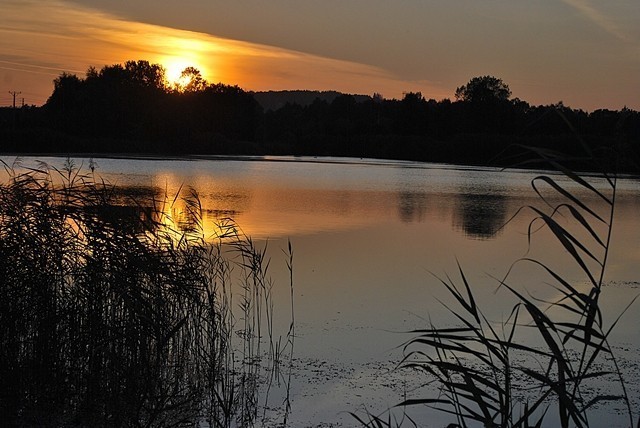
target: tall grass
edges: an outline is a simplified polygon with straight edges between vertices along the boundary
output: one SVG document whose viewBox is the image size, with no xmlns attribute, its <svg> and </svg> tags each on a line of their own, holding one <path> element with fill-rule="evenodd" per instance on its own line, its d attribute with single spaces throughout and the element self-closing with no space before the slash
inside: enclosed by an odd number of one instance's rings
<svg viewBox="0 0 640 428">
<path fill-rule="evenodd" d="M 623 314 L 617 314 L 609 325 L 605 325 L 600 304 L 610 247 L 616 201 L 617 179 L 614 164 L 601 165 L 597 177 L 605 186 L 597 186 L 589 179 L 569 168 L 603 159 L 615 159 L 610 151 L 594 154 L 584 143 L 585 157 L 570 158 L 549 150 L 533 149 L 537 158 L 564 176 L 564 185 L 557 175 L 538 175 L 530 184 L 543 205 L 523 207 L 517 214 L 534 213 L 526 235 L 530 245 L 544 230 L 567 256 L 561 261 L 525 256 L 517 260 L 503 278 L 495 278 L 500 288 L 516 299 L 507 319 L 497 323 L 484 314 L 474 295 L 474 289 L 459 264 L 458 281 L 447 277 L 438 279 L 453 299 L 453 304 L 442 303 L 455 321 L 451 327 L 430 326 L 411 332 L 415 335 L 404 346 L 405 356 L 400 367 L 418 371 L 437 382 L 440 391 L 432 397 L 418 397 L 405 400 L 398 407 L 422 405 L 450 415 L 452 426 L 519 427 L 559 426 L 589 427 L 591 412 L 598 406 L 620 402 L 626 410 L 629 427 L 633 427 L 637 409 L 632 408 L 624 377 L 608 338 Z M 539 275 L 538 287 L 550 287 L 559 298 L 549 302 L 536 297 L 536 292 L 511 281 L 511 271 L 524 264 L 535 267 Z M 397 419 L 366 413 L 355 416 L 363 425 L 377 427 L 401 425 Z M 583 277 L 576 282 L 567 278 L 563 269 L 571 264 L 575 265 Z M 594 386 L 601 381 L 617 384 L 616 392 L 599 392 Z M 588 169 L 593 170 L 599 165 L 591 164 Z M 633 304 L 634 298 L 624 312 Z"/>
<path fill-rule="evenodd" d="M 0 405 L 0 420 L 8 426 L 179 426 L 244 427 L 260 424 L 260 397 L 274 373 L 274 362 L 292 356 L 292 330 L 287 337 L 288 347 L 277 348 L 272 319 L 274 310 L 266 255 L 230 219 L 222 222 L 219 235 L 211 242 L 202 235 L 202 209 L 196 192 L 188 191 L 180 214 L 172 209 L 178 199 L 139 192 L 132 196 L 96 178 L 94 162 L 86 174 L 70 160 L 61 170 L 42 164 L 33 169 L 4 164 L 9 178 L 0 188 Z M 270 352 L 262 352 L 261 343 L 266 340 Z M 291 247 L 288 264 L 291 271 Z M 234 289 L 243 289 L 240 297 Z"/>
</svg>

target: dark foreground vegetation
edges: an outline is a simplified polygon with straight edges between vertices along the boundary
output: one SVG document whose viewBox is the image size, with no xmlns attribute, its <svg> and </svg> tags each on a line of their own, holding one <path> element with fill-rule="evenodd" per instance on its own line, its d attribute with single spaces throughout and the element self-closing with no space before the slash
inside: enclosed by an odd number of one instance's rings
<svg viewBox="0 0 640 428">
<path fill-rule="evenodd" d="M 626 384 L 635 379 L 626 379 L 610 339 L 613 330 L 638 297 L 630 299 L 626 308 L 619 314 L 603 314 L 600 301 L 606 290 L 606 274 L 616 207 L 617 175 L 609 173 L 610 164 L 601 165 L 602 154 L 597 155 L 584 143 L 579 145 L 583 153 L 578 157 L 530 147 L 536 158 L 562 175 L 539 175 L 531 180 L 532 190 L 539 196 L 541 204 L 522 207 L 515 215 L 532 215 L 526 238 L 530 245 L 542 236 L 560 246 L 564 253 L 562 261 L 527 255 L 514 261 L 505 276 L 493 278 L 504 302 L 515 302 L 500 321 L 489 317 L 477 303 L 475 288 L 481 285 L 469 283 L 461 265 L 456 275 L 437 279 L 450 293 L 452 303 L 443 303 L 451 317 L 450 324 L 443 327 L 432 323 L 411 332 L 413 336 L 403 347 L 405 356 L 399 367 L 424 376 L 425 384 L 436 383 L 437 391 L 433 396 L 410 396 L 396 406 L 399 412 L 353 414 L 366 427 L 416 426 L 407 413 L 412 406 L 425 406 L 450 415 L 453 427 L 481 426 L 494 428 L 577 427 L 602 426 L 604 419 L 594 424 L 591 417 L 595 410 L 626 419 L 622 426 L 640 427 L 640 414 Z M 523 267 L 532 268 L 535 284 L 530 288 L 513 281 L 511 273 Z M 586 158 L 599 173 L 587 178 L 573 171 L 567 164 L 580 165 Z M 580 271 L 580 279 L 568 278 L 566 268 L 573 265 Z M 598 204 L 592 204 L 578 194 L 592 195 Z M 538 297 L 545 290 L 555 297 L 549 300 Z M 595 176 L 602 184 L 593 186 Z"/>
<path fill-rule="evenodd" d="M 1 426 L 114 426 L 177 426 L 242 427 L 260 423 L 266 383 L 278 381 L 278 368 L 291 358 L 294 325 L 282 341 L 276 341 L 272 328 L 273 306 L 264 250 L 258 249 L 229 221 L 223 223 L 213 243 L 205 242 L 200 231 L 200 210 L 196 194 L 186 194 L 182 210 L 174 209 L 175 199 L 117 189 L 79 171 L 69 162 L 62 172 L 43 165 L 35 171 L 6 166 L 11 178 L 0 186 L 0 416 Z M 279 401 L 280 415 L 286 422 L 286 405 Z"/>
<path fill-rule="evenodd" d="M 7 153 L 105 153 L 298 155 L 364 157 L 475 164 L 513 165 L 514 146 L 521 144 L 558 150 L 571 154 L 577 154 L 576 136 L 592 147 L 617 145 L 624 159 L 637 159 L 640 149 L 640 113 L 624 108 L 620 111 L 600 110 L 589 112 L 573 109 L 560 103 L 543 106 L 534 106 L 511 95 L 508 85 L 495 77 L 487 76 L 475 78 L 456 90 L 455 101 L 426 99 L 421 93 L 408 93 L 400 100 L 388 100 L 377 94 L 370 97 L 299 91 L 287 93 L 249 93 L 237 87 L 206 82 L 195 68 L 186 68 L 181 84 L 167 84 L 163 67 L 143 61 L 131 61 L 105 67 L 100 70 L 90 68 L 84 78 L 64 73 L 55 79 L 53 92 L 44 107 L 0 108 L 0 151 Z M 623 165 L 624 170 L 637 172 L 637 165 Z"/>
</svg>

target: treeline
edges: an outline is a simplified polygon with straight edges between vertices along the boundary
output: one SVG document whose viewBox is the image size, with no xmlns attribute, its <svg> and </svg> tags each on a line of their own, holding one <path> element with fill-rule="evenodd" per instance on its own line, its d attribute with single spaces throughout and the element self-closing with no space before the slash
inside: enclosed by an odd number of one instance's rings
<svg viewBox="0 0 640 428">
<path fill-rule="evenodd" d="M 302 106 L 306 106 L 311 104 L 317 100 L 324 101 L 331 104 L 337 97 L 345 95 L 336 91 L 323 91 L 301 90 L 284 90 L 282 91 L 271 91 L 253 92 L 253 96 L 259 103 L 265 111 L 274 111 L 283 107 L 287 104 L 296 104 Z M 352 95 L 357 102 L 363 102 L 372 99 L 367 95 Z"/>
<path fill-rule="evenodd" d="M 277 109 L 265 108 L 257 101 L 267 99 L 264 95 L 247 92 L 238 87 L 205 82 L 198 70 L 190 67 L 184 70 L 180 83 L 168 84 L 162 66 L 144 61 L 130 61 L 122 65 L 105 66 L 100 71 L 91 67 L 84 78 L 64 73 L 55 80 L 53 94 L 42 108 L 26 108 L 18 112 L 7 109 L 0 114 L 1 152 L 103 152 L 181 154 L 272 154 L 370 157 L 473 164 L 512 164 L 518 160 L 511 157 L 520 145 L 554 149 L 571 154 L 579 152 L 580 140 L 593 148 L 612 147 L 622 152 L 627 160 L 638 159 L 640 135 L 640 113 L 626 108 L 616 111 L 602 109 L 591 112 L 573 109 L 562 104 L 535 106 L 517 98 L 512 98 L 509 86 L 493 76 L 476 77 L 456 90 L 454 101 L 426 99 L 421 93 L 408 93 L 400 100 L 388 100 L 377 94 L 371 97 L 340 95 L 304 103 L 283 102 L 281 93 Z M 625 165 L 625 170 L 638 170 L 637 165 Z"/>
<path fill-rule="evenodd" d="M 252 95 L 235 86 L 207 83 L 196 68 L 185 68 L 178 83 L 170 85 L 166 80 L 164 67 L 145 61 L 129 61 L 122 65 L 104 66 L 100 71 L 90 67 L 84 78 L 64 73 L 54 80 L 54 91 L 42 108 L 30 108 L 16 118 L 6 117 L 4 128 L 20 128 L 14 135 L 13 143 L 3 144 L 2 151 L 35 152 L 140 153 L 213 153 L 232 147 L 232 143 L 244 144 L 255 142 L 262 116 L 262 109 Z"/>
<path fill-rule="evenodd" d="M 406 93 L 402 100 L 387 100 L 376 94 L 365 102 L 357 102 L 353 96 L 343 94 L 330 103 L 317 99 L 309 106 L 289 104 L 277 110 L 265 112 L 265 140 L 284 153 L 303 155 L 324 155 L 389 158 L 452 163 L 512 165 L 520 160 L 518 156 L 523 150 L 517 147 L 528 146 L 555 150 L 570 154 L 583 153 L 582 142 L 595 150 L 604 147 L 624 152 L 626 160 L 638 159 L 640 140 L 640 113 L 629 109 L 614 111 L 601 109 L 590 113 L 565 106 L 561 103 L 544 106 L 533 106 L 519 99 L 510 99 L 511 92 L 505 83 L 493 76 L 476 77 L 456 90 L 456 101 L 425 99 L 421 93 Z M 624 166 L 628 170 L 638 168 L 632 164 Z"/>
</svg>

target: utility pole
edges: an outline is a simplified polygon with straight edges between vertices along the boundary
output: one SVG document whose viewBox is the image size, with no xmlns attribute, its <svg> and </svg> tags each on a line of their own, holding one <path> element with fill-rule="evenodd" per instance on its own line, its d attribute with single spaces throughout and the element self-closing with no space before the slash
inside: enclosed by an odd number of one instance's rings
<svg viewBox="0 0 640 428">
<path fill-rule="evenodd" d="M 21 93 L 21 91 L 8 91 L 13 97 L 13 107 L 15 110 L 16 106 L 16 95 L 22 94 Z"/>
</svg>

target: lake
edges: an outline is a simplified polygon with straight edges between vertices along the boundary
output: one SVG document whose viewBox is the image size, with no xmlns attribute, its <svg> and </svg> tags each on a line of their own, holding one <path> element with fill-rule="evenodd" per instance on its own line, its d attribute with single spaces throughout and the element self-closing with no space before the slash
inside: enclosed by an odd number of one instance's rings
<svg viewBox="0 0 640 428">
<path fill-rule="evenodd" d="M 408 397 L 421 397 L 434 391 L 424 386 L 428 379 L 411 372 L 392 370 L 403 357 L 402 344 L 412 336 L 404 332 L 434 324 L 450 326 L 453 321 L 440 302 L 455 303 L 436 277 L 450 276 L 460 284 L 457 265 L 459 261 L 487 317 L 496 322 L 506 319 L 515 300 L 504 290 L 498 290 L 496 277 L 502 278 L 516 260 L 526 255 L 543 260 L 579 287 L 586 287 L 586 279 L 567 254 L 545 231 L 537 231 L 528 245 L 527 231 L 534 214 L 525 209 L 512 219 L 519 208 L 530 205 L 544 206 L 531 187 L 531 180 L 541 172 L 522 170 L 505 170 L 385 160 L 290 157 L 259 157 L 251 158 L 181 159 L 95 158 L 95 174 L 116 186 L 132 187 L 172 196 L 191 187 L 198 193 L 204 212 L 203 225 L 206 236 L 214 235 L 219 219 L 230 217 L 260 246 L 267 242 L 274 281 L 275 329 L 285 335 L 289 320 L 288 274 L 282 250 L 290 239 L 294 252 L 294 288 L 296 336 L 291 384 L 290 426 L 356 426 L 350 412 L 365 409 L 377 414 Z M 602 297 L 605 325 L 609 325 L 640 291 L 640 180 L 619 179 L 612 243 Z M 637 303 L 626 313 L 610 337 L 619 356 L 636 409 L 640 394 L 637 366 L 640 351 L 639 311 Z M 518 262 L 509 276 L 509 283 L 541 299 L 554 300 L 560 295 L 545 285 L 540 268 Z M 421 419 L 420 426 L 443 426 L 452 420 L 417 407 L 409 412 Z M 593 416 L 593 427 L 606 417 L 608 426 L 623 426 L 628 421 L 603 405 Z M 559 175 L 556 180 L 602 210 L 602 203 Z M 34 166 L 37 159 L 60 168 L 65 158 L 23 157 L 22 164 Z M 76 158 L 75 163 L 89 173 L 89 159 Z M 604 181 L 592 178 L 593 186 L 604 189 Z M 4 156 L 0 158 L 11 165 L 15 158 Z M 545 191 L 554 202 L 559 198 Z"/>
</svg>

